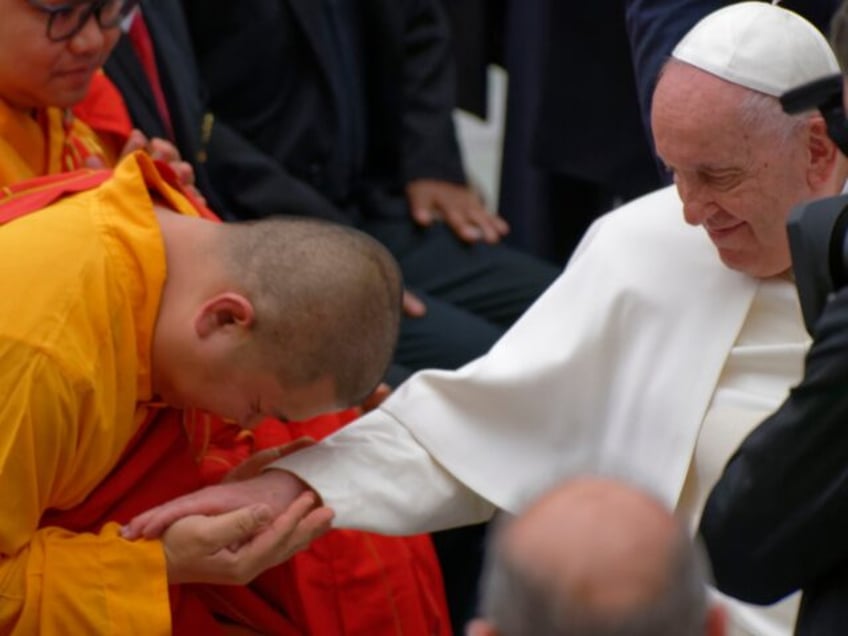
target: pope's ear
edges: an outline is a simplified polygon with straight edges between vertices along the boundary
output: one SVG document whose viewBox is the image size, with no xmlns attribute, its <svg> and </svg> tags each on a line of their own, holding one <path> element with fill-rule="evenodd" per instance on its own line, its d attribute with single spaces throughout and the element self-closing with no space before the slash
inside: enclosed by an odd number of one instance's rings
<svg viewBox="0 0 848 636">
<path fill-rule="evenodd" d="M 215 296 L 204 302 L 197 311 L 194 322 L 195 331 L 200 338 L 206 338 L 219 330 L 234 327 L 245 329 L 250 329 L 255 320 L 255 312 L 252 303 L 243 295 L 231 292 L 226 292 Z"/>
<path fill-rule="evenodd" d="M 808 140 L 809 163 L 808 170 L 808 183 L 815 190 L 820 189 L 829 182 L 837 165 L 840 155 L 839 149 L 829 137 L 826 124 L 823 118 L 819 116 L 810 117 Z"/>
</svg>

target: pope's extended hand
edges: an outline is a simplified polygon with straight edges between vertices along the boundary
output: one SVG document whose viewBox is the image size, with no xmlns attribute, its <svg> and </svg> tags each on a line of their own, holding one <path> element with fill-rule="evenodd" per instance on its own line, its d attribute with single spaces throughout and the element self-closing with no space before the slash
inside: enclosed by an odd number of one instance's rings
<svg viewBox="0 0 848 636">
<path fill-rule="evenodd" d="M 217 515 L 255 504 L 263 504 L 268 506 L 271 516 L 275 517 L 285 511 L 299 495 L 308 490 L 306 485 L 293 474 L 278 470 L 271 469 L 251 479 L 211 486 L 178 498 L 147 511 L 131 520 L 122 530 L 122 536 L 128 539 L 135 539 L 140 537 L 153 538 L 159 537 L 165 529 L 178 520 L 191 515 Z M 331 518 L 332 513 L 328 508 L 321 508 L 327 510 Z"/>
<path fill-rule="evenodd" d="M 428 226 L 437 221 L 442 221 L 450 227 L 457 236 L 468 242 L 482 241 L 493 244 L 499 242 L 501 238 L 509 232 L 508 224 L 500 217 L 488 211 L 485 205 L 476 192 L 467 186 L 433 179 L 422 179 L 412 181 L 406 185 L 406 195 L 412 216 L 416 223 L 423 226 Z"/>
<path fill-rule="evenodd" d="M 327 508 L 313 509 L 316 496 L 312 493 L 304 493 L 284 512 L 275 519 L 267 505 L 253 505 L 212 517 L 193 515 L 178 520 L 167 529 L 162 537 L 169 584 L 194 583 L 233 584 L 246 584 L 263 571 L 286 560 L 329 528 L 332 512 Z"/>
</svg>

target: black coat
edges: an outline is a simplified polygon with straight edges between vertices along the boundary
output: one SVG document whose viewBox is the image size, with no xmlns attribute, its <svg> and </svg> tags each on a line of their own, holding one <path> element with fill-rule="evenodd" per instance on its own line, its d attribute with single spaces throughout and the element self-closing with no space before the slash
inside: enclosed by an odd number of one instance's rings
<svg viewBox="0 0 848 636">
<path fill-rule="evenodd" d="M 441 7 L 433 0 L 359 0 L 359 75 L 354 78 L 362 92 L 366 146 L 356 150 L 364 157 L 350 184 L 338 145 L 340 109 L 350 107 L 334 82 L 334 57 L 324 33 L 326 26 L 321 2 L 314 0 L 252 0 L 236 3 L 229 0 L 184 0 L 201 73 L 209 85 L 211 104 L 217 115 L 270 155 L 294 178 L 323 193 L 341 208 L 379 214 L 379 206 L 362 205 L 374 191 L 399 194 L 406 183 L 415 178 L 434 178 L 463 183 L 464 178 L 452 116 L 454 100 L 454 79 L 448 29 Z M 406 214 L 402 207 L 393 205 L 389 214 Z"/>
<path fill-rule="evenodd" d="M 848 289 L 843 289 L 829 303 L 816 326 L 815 339 L 806 359 L 805 376 L 778 411 L 756 428 L 729 460 L 705 507 L 700 529 L 710 556 L 718 588 L 731 595 L 754 603 L 771 603 L 801 588 L 804 592 L 797 633 L 813 636 L 843 635 L 848 629 L 848 445 Z"/>
<path fill-rule="evenodd" d="M 548 172 L 564 174 L 604 186 L 626 198 L 631 198 L 661 186 L 659 172 L 646 131 L 642 124 L 624 16 L 624 0 L 606 0 L 591 2 L 564 2 L 560 0 L 548 0 L 546 49 L 543 55 L 541 91 L 533 151 L 534 162 Z"/>
<path fill-rule="evenodd" d="M 272 159 L 209 113 L 205 91 L 193 56 L 188 29 L 179 3 L 172 0 L 143 0 L 142 9 L 156 52 L 157 66 L 174 133 L 173 141 L 184 159 L 194 165 L 198 189 L 206 196 L 211 208 L 226 218 L 248 218 L 304 210 L 311 215 L 339 220 L 344 218 L 322 196 L 286 173 Z M 128 38 L 124 34 L 105 65 L 107 74 L 123 95 L 135 126 L 149 137 L 169 138 L 168 130 L 157 109 L 149 82 Z"/>
</svg>

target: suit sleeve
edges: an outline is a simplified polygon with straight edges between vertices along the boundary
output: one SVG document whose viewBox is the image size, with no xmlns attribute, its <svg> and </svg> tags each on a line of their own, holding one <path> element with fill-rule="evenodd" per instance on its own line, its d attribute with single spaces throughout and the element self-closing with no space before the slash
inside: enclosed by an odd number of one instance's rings
<svg viewBox="0 0 848 636">
<path fill-rule="evenodd" d="M 836 568 L 845 569 L 848 545 L 844 539 L 848 534 L 848 354 L 848 290 L 843 290 L 829 303 L 817 324 L 815 341 L 807 357 L 804 379 L 793 389 L 783 406 L 752 432 L 729 461 L 710 496 L 699 528 L 708 549 L 719 589 L 743 600 L 766 604 L 828 576 Z"/>
<path fill-rule="evenodd" d="M 404 0 L 405 9 L 403 43 L 403 125 L 402 173 L 405 183 L 422 177 L 464 183 L 465 177 L 453 117 L 453 110 L 455 106 L 456 79 L 449 24 L 438 0 Z"/>
<path fill-rule="evenodd" d="M 80 422 L 91 405 L 87 388 L 74 385 L 58 368 L 38 355 L 19 365 L 5 359 L 0 381 L 5 390 L 0 413 L 5 431 L 0 443 L 0 621 L 0 632 L 16 634 L 97 634 L 170 634 L 170 618 L 165 561 L 159 541 L 128 542 L 120 538 L 117 524 L 108 524 L 97 534 L 75 534 L 56 527 L 38 528 L 43 511 L 70 496 L 88 468 L 81 460 Z"/>
<path fill-rule="evenodd" d="M 340 210 L 326 197 L 304 181 L 292 175 L 280 164 L 223 122 L 215 121 L 207 148 L 208 161 L 204 165 L 225 210 L 237 219 L 262 218 L 271 215 L 294 215 L 314 217 L 350 225 L 350 218 Z"/>
</svg>

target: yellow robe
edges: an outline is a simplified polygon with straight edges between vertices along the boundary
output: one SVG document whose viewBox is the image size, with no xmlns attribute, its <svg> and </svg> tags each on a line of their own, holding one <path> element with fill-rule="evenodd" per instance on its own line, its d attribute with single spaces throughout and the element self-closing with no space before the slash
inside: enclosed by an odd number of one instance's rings
<svg viewBox="0 0 848 636">
<path fill-rule="evenodd" d="M 90 156 L 99 157 L 104 167 L 115 165 L 115 154 L 87 125 L 71 115 L 70 111 L 52 107 L 32 112 L 21 111 L 11 107 L 0 98 L 0 188 L 29 178 L 65 172 L 85 166 L 85 159 Z"/>
<path fill-rule="evenodd" d="M 39 520 L 48 508 L 68 509 L 78 504 L 106 477 L 137 430 L 147 410 L 143 403 L 151 398 L 150 371 L 151 338 L 166 268 L 163 242 L 143 174 L 156 175 L 149 158 L 136 154 L 121 162 L 113 177 L 97 188 L 69 198 L 3 226 L 0 232 L 0 374 L 0 421 L 4 430 L 0 438 L 0 634 L 169 634 L 170 618 L 164 555 L 159 541 L 126 542 L 118 536 L 117 524 L 109 524 L 98 534 L 75 534 L 56 528 L 39 528 Z M 189 202 L 166 186 L 157 187 L 182 213 L 197 215 Z"/>
</svg>

